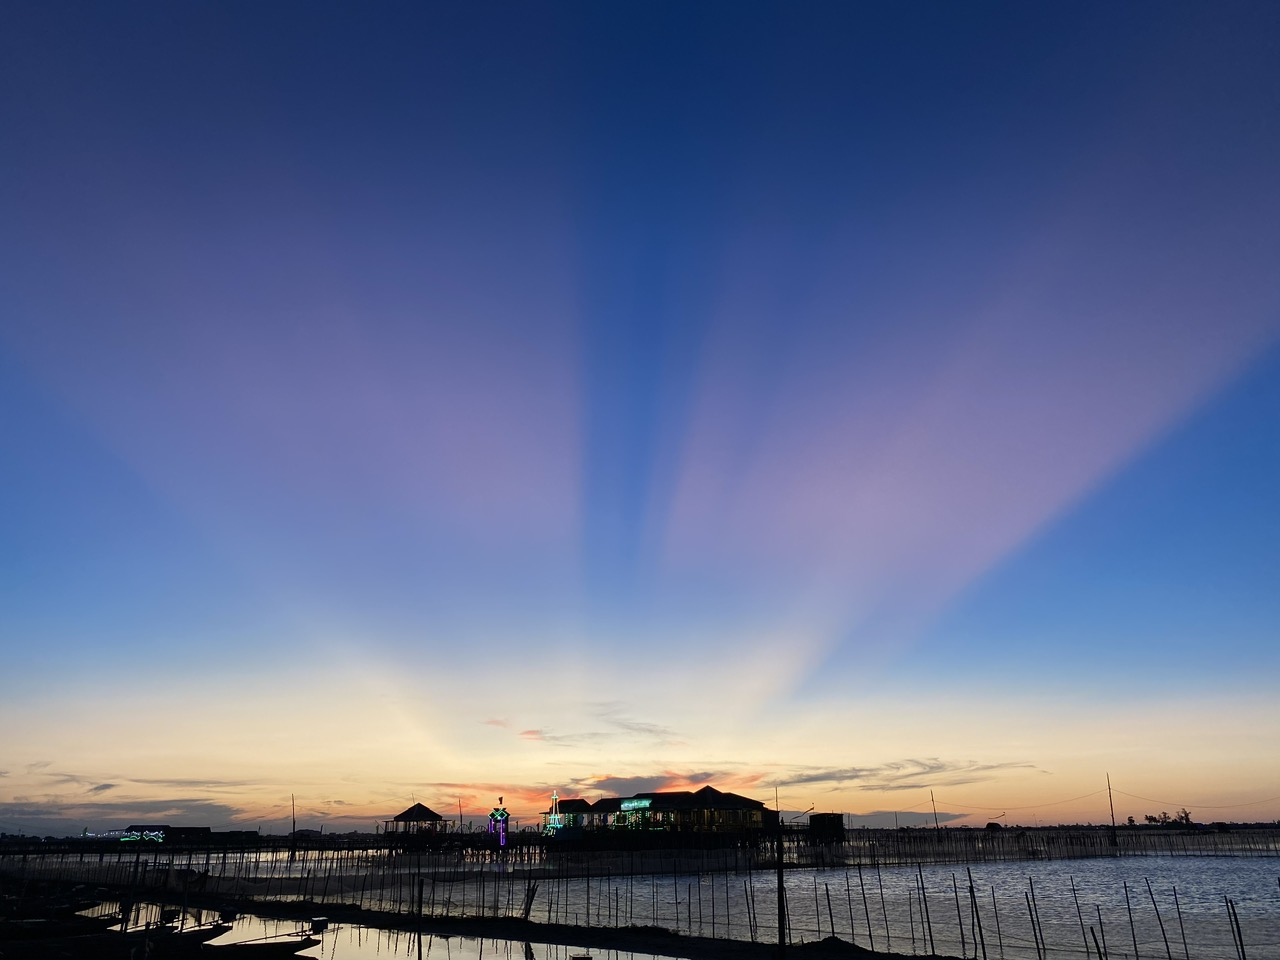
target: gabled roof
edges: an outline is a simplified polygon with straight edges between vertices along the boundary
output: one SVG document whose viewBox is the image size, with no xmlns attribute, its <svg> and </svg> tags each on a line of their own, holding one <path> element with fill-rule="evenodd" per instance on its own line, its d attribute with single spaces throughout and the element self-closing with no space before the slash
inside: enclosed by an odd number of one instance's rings
<svg viewBox="0 0 1280 960">
<path fill-rule="evenodd" d="M 694 794 L 694 798 L 705 806 L 718 809 L 763 809 L 765 805 L 762 801 L 759 801 L 729 792 L 722 792 L 708 785 L 703 787 Z"/>
<path fill-rule="evenodd" d="M 584 798 L 572 798 L 568 799 L 563 799 L 558 802 L 559 810 L 562 814 L 579 813 L 589 812 L 592 808 L 591 802 Z"/>
<path fill-rule="evenodd" d="M 393 822 L 434 822 L 441 821 L 445 818 L 420 803 L 416 803 L 393 818 Z"/>
<path fill-rule="evenodd" d="M 719 791 L 708 784 L 696 791 L 649 792 L 636 794 L 636 799 L 650 799 L 649 809 L 656 810 L 740 810 L 763 809 L 765 803 L 731 793 Z"/>
<path fill-rule="evenodd" d="M 765 808 L 763 802 L 731 793 L 720 791 L 708 785 L 696 791 L 644 792 L 635 794 L 633 798 L 608 797 L 602 798 L 590 806 L 593 813 L 613 813 L 621 811 L 624 799 L 646 799 L 650 801 L 646 809 L 655 811 L 698 810 L 756 810 Z M 561 811 L 565 810 L 565 801 L 561 801 Z"/>
</svg>

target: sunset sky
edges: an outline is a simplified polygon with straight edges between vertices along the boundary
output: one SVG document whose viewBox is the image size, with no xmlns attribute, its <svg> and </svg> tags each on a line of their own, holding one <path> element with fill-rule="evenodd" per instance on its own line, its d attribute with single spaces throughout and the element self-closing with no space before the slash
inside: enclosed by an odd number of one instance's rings
<svg viewBox="0 0 1280 960">
<path fill-rule="evenodd" d="M 550 799 L 715 785 L 794 810 L 844 811 L 867 823 L 933 817 L 968 823 L 1105 822 L 1109 773 L 1119 818 L 1187 807 L 1197 821 L 1280 819 L 1280 4 L 1268 3 L 556 3 L 16 2 L 0 5 L 0 832 L 76 832 L 152 822 L 283 831 L 295 794 L 300 826 L 363 830 L 418 800 L 447 815 L 481 815 L 501 797 L 527 823 Z"/>
</svg>

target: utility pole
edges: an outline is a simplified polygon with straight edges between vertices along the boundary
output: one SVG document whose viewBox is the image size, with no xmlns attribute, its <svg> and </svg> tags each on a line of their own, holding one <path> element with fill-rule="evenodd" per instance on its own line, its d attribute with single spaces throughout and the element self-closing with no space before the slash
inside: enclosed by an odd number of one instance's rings
<svg viewBox="0 0 1280 960">
<path fill-rule="evenodd" d="M 931 801 L 935 823 L 935 829 L 940 829 L 936 807 L 936 802 L 934 799 L 934 793 L 931 788 L 930 793 Z"/>
<path fill-rule="evenodd" d="M 1109 802 L 1111 818 L 1111 845 L 1114 847 L 1118 846 L 1118 840 L 1116 832 L 1116 827 L 1114 807 L 1111 784 L 1109 776 L 1109 771 L 1106 775 Z"/>
</svg>

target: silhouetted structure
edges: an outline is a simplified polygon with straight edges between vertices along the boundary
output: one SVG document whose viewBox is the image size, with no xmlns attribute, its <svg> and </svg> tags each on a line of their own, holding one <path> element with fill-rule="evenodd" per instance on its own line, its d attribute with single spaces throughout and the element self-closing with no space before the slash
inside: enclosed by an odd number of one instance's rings
<svg viewBox="0 0 1280 960">
<path fill-rule="evenodd" d="M 845 842 L 846 837 L 843 814 L 838 813 L 816 813 L 810 815 L 808 823 L 808 838 L 810 843 L 819 844 L 833 844 Z"/>
<path fill-rule="evenodd" d="M 716 789 L 708 785 L 696 791 L 647 792 L 628 797 L 605 797 L 593 803 L 581 798 L 559 800 L 553 796 L 553 807 L 543 815 L 544 832 L 554 833 L 559 830 L 578 828 L 589 831 L 622 830 L 689 832 L 723 832 L 736 833 L 762 829 L 773 822 L 763 802 Z"/>
<path fill-rule="evenodd" d="M 443 817 L 421 803 L 414 803 L 412 806 L 389 820 L 383 820 L 384 832 L 389 833 L 409 834 L 434 833 L 440 830 L 445 821 Z"/>
</svg>

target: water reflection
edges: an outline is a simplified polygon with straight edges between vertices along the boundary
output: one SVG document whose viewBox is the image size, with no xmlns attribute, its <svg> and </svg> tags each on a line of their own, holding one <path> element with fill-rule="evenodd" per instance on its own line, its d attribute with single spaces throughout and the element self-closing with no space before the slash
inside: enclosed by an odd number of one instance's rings
<svg viewBox="0 0 1280 960">
<path fill-rule="evenodd" d="M 338 925 L 319 933 L 320 944 L 300 952 L 297 956 L 343 960 L 369 960 L 399 957 L 412 959 L 432 957 L 436 960 L 571 960 L 589 956 L 594 960 L 658 960 L 654 955 L 558 945 L 415 933 L 402 931 L 374 929 L 355 925 Z M 235 921 L 231 931 L 211 943 L 216 944 L 298 936 L 311 930 L 308 923 L 244 917 Z"/>
</svg>

